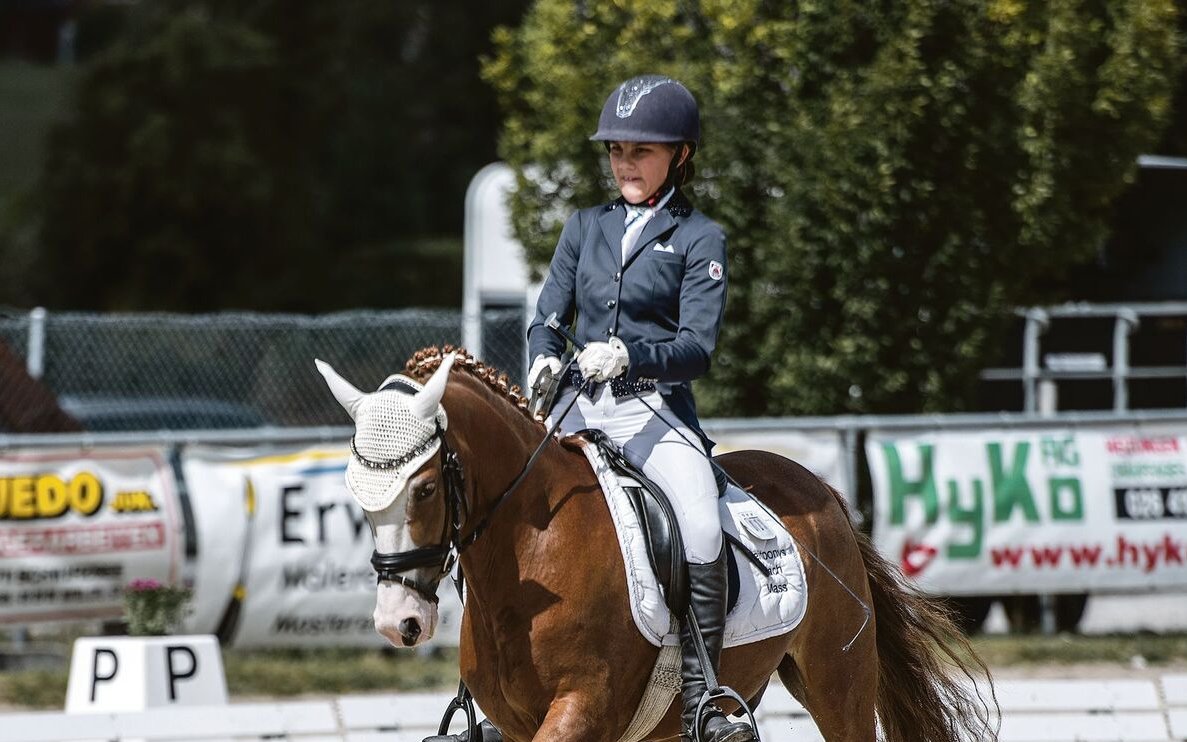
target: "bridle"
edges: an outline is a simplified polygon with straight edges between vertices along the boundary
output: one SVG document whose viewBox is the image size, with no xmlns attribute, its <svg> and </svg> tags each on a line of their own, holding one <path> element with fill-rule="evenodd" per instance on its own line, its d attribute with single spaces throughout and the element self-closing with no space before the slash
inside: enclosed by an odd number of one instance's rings
<svg viewBox="0 0 1187 742">
<path fill-rule="evenodd" d="M 459 556 L 476 541 L 488 526 L 492 517 L 525 479 L 545 445 L 552 437 L 552 430 L 545 436 L 515 479 L 467 536 L 462 536 L 460 528 L 469 515 L 464 492 L 464 473 L 460 458 L 450 447 L 439 423 L 433 437 L 440 440 L 440 463 L 445 490 L 444 494 L 447 511 L 441 538 L 437 544 L 390 554 L 373 551 L 370 562 L 377 573 L 377 582 L 387 580 L 404 585 L 434 604 L 440 602 L 436 592 L 441 579 L 451 572 Z M 439 565 L 439 571 L 435 578 L 428 584 L 404 576 L 399 573 Z M 378 462 L 364 458 L 355 448 L 352 439 L 352 454 L 367 467 L 388 468 L 391 462 Z"/>
<path fill-rule="evenodd" d="M 439 422 L 435 431 L 422 447 L 427 447 L 435 438 L 440 441 L 440 463 L 444 485 L 444 494 L 447 510 L 442 534 L 437 544 L 395 553 L 381 553 L 375 550 L 371 557 L 371 564 L 377 574 L 377 582 L 388 581 L 401 584 L 436 605 L 439 601 L 436 591 L 441 579 L 451 571 L 461 550 L 460 528 L 467 511 L 464 495 L 464 476 L 460 460 L 455 452 L 451 450 Z M 439 571 L 435 578 L 427 584 L 405 576 L 400 573 L 438 565 Z M 379 462 L 367 459 L 357 452 L 352 438 L 351 449 L 354 456 L 365 466 L 372 468 L 395 468 L 395 462 Z"/>
<path fill-rule="evenodd" d="M 403 585 L 434 604 L 440 603 L 436 591 L 442 578 L 451 572 L 460 555 L 476 541 L 486 529 L 494 515 L 526 478 L 545 446 L 550 440 L 588 382 L 584 380 L 570 403 L 546 433 L 517 476 L 466 537 L 461 535 L 461 527 L 469 515 L 464 492 L 464 473 L 460 458 L 449 446 L 444 430 L 438 421 L 434 434 L 418 448 L 427 448 L 435 438 L 440 440 L 440 463 L 444 484 L 447 513 L 444 520 L 442 536 L 437 544 L 390 554 L 373 551 L 371 563 L 377 574 L 378 583 L 386 580 Z M 375 469 L 393 469 L 405 462 L 405 458 L 388 461 L 376 461 L 365 458 L 358 452 L 352 436 L 351 445 L 352 455 L 364 466 Z M 400 573 L 439 565 L 439 572 L 428 584 L 404 576 Z M 461 590 L 461 579 L 459 575 L 459 594 Z"/>
</svg>

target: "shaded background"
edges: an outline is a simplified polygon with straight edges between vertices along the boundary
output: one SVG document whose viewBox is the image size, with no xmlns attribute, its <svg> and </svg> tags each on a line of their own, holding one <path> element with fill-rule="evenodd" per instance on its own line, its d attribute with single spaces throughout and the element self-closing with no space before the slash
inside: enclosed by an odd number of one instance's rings
<svg viewBox="0 0 1187 742">
<path fill-rule="evenodd" d="M 729 315 L 711 378 L 697 390 L 705 415 L 892 413 L 1017 408 L 1018 400 L 987 393 L 977 374 L 988 366 L 1016 365 L 1021 343 L 1017 307 L 1070 301 L 1187 301 L 1187 170 L 1137 167 L 1138 155 L 1187 156 L 1182 1 L 834 3 L 808 7 L 743 0 L 676 3 L 496 2 L 307 2 L 199 0 L 123 3 L 76 0 L 4 0 L 0 16 L 0 307 L 105 312 L 294 312 L 460 306 L 462 207 L 466 185 L 481 165 L 503 158 L 522 176 L 512 202 L 516 231 L 537 271 L 545 265 L 564 214 L 609 194 L 599 149 L 585 140 L 608 89 L 643 68 L 676 74 L 696 89 L 704 110 L 705 138 L 692 195 L 699 206 L 728 227 L 732 276 Z M 1153 364 L 1183 364 L 1182 317 L 1146 325 Z M 1136 406 L 1187 405 L 1187 385 L 1179 381 Z M 1072 332 L 1093 339 L 1109 329 L 1090 327 Z"/>
<path fill-rule="evenodd" d="M 0 255 L 0 305 L 57 309 L 202 311 L 240 309 L 313 312 L 350 307 L 456 306 L 460 303 L 462 199 L 469 180 L 480 167 L 496 159 L 498 116 L 492 90 L 478 78 L 478 57 L 489 50 L 492 27 L 517 21 L 527 2 L 339 2 L 39 2 L 6 0 L 0 7 Z"/>
</svg>

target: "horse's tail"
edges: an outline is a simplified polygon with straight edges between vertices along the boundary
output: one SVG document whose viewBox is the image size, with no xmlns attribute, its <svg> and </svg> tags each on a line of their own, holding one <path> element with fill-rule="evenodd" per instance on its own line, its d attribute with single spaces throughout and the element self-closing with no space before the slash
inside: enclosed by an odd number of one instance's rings
<svg viewBox="0 0 1187 742">
<path fill-rule="evenodd" d="M 989 670 L 959 628 L 947 606 L 907 583 L 898 569 L 879 554 L 868 537 L 854 529 L 868 578 L 875 613 L 879 675 L 876 710 L 886 742 L 956 742 L 966 740 L 996 740 L 1000 711 Z M 844 508 L 844 499 L 834 489 L 834 493 Z M 988 690 L 988 703 L 981 691 Z"/>
</svg>

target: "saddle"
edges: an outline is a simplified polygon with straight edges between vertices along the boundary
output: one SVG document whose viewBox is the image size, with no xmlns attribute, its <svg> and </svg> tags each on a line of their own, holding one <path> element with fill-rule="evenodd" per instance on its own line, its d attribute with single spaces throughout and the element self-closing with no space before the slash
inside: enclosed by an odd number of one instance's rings
<svg viewBox="0 0 1187 742">
<path fill-rule="evenodd" d="M 686 613 L 689 599 L 688 570 L 682 538 L 674 510 L 659 486 L 649 479 L 625 457 L 617 445 L 601 430 L 585 429 L 576 434 L 597 447 L 622 482 L 625 494 L 641 524 L 649 562 L 658 581 L 668 609 L 673 615 L 682 618 Z M 727 550 L 729 577 L 728 581 L 727 612 L 735 607 L 739 593 L 739 577 L 734 547 Z M 735 546 L 727 533 L 722 534 Z"/>
</svg>

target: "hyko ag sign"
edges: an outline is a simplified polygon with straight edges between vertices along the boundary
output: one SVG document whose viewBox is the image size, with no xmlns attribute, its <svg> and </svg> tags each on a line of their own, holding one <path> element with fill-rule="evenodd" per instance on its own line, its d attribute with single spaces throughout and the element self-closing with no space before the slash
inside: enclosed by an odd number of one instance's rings
<svg viewBox="0 0 1187 742">
<path fill-rule="evenodd" d="M 874 489 L 874 537 L 877 547 L 930 592 L 955 595 L 1087 591 L 1097 589 L 1139 589 L 1187 585 L 1187 438 L 1174 433 L 1160 434 L 1128 428 L 1086 430 L 1020 430 L 895 433 L 872 432 L 865 443 Z"/>
</svg>

